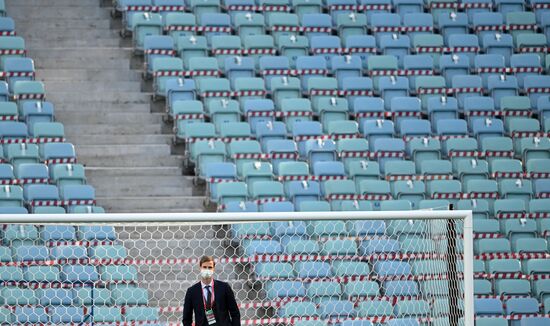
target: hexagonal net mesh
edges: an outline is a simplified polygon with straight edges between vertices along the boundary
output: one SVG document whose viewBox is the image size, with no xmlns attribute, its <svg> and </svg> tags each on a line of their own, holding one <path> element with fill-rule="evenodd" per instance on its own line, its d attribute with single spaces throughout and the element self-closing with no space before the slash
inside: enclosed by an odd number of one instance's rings
<svg viewBox="0 0 550 326">
<path fill-rule="evenodd" d="M 224 224 L 152 223 L 53 225 L 7 224 L 2 228 L 0 254 L 0 323 L 131 325 L 178 325 L 182 323 L 183 302 L 187 288 L 199 281 L 199 259 L 204 255 L 215 256 L 216 262 L 214 278 L 228 282 L 235 293 L 243 325 L 369 325 L 373 324 L 388 325 L 403 321 L 403 325 L 458 325 L 464 316 L 463 301 L 464 294 L 462 252 L 462 219 L 362 220 L 338 220 L 276 221 L 267 219 L 263 222 Z"/>
</svg>

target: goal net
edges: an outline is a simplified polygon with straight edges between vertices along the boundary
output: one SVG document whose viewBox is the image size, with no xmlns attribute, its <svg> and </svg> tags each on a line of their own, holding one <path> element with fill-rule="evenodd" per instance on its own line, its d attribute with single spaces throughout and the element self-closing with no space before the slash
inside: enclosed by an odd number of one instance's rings
<svg viewBox="0 0 550 326">
<path fill-rule="evenodd" d="M 273 213 L 138 214 L 0 215 L 0 316 L 0 324 L 151 325 L 182 325 L 183 302 L 187 288 L 199 281 L 199 259 L 206 255 L 215 257 L 214 278 L 229 283 L 236 297 L 243 325 L 297 325 L 301 326 L 390 324 L 398 318 L 408 325 L 473 325 L 473 270 L 471 215 L 466 211 L 411 211 L 405 212 L 321 212 Z"/>
</svg>

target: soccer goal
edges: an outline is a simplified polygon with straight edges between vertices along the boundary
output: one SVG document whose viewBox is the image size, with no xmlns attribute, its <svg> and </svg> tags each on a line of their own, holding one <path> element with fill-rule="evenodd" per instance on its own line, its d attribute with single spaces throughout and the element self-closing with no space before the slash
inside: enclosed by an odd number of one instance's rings
<svg viewBox="0 0 550 326">
<path fill-rule="evenodd" d="M 473 296 L 473 240 L 471 211 L 420 211 L 270 212 L 132 214 L 0 215 L 1 232 L 0 263 L 0 323 L 100 325 L 178 325 L 182 323 L 183 302 L 187 288 L 199 281 L 199 260 L 205 255 L 215 257 L 214 278 L 230 283 L 238 303 L 243 325 L 296 325 L 300 326 L 389 324 L 396 325 L 474 325 Z"/>
</svg>

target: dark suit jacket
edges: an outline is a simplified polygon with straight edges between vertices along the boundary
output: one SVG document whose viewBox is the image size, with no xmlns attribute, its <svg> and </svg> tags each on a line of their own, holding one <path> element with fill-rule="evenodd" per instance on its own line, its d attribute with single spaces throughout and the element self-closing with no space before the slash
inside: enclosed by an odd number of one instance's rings
<svg viewBox="0 0 550 326">
<path fill-rule="evenodd" d="M 237 305 L 233 291 L 228 283 L 216 280 L 214 280 L 214 304 L 213 309 L 216 320 L 216 326 L 240 326 L 240 312 Z M 195 326 L 208 326 L 207 320 L 205 315 L 201 282 L 199 282 L 188 288 L 185 296 L 183 316 L 183 326 L 191 326 L 193 314 L 195 318 Z"/>
</svg>

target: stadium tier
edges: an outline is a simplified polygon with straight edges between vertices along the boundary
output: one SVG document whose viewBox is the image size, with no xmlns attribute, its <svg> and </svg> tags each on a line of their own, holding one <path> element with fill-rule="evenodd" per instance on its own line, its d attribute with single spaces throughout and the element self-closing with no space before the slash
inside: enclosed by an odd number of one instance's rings
<svg viewBox="0 0 550 326">
<path fill-rule="evenodd" d="M 153 85 L 152 101 L 165 101 L 165 121 L 173 127 L 174 146 L 184 149 L 184 170 L 206 186 L 205 208 L 223 212 L 283 212 L 352 211 L 473 210 L 476 325 L 550 325 L 550 16 L 550 0 L 466 0 L 460 1 L 372 0 L 113 0 L 113 21 L 121 17 L 121 37 L 131 37 L 132 48 L 143 63 L 143 78 Z M 266 301 L 278 303 L 268 317 L 289 318 L 295 326 L 450 325 L 449 283 L 425 277 L 435 270 L 448 274 L 446 263 L 435 258 L 411 260 L 404 256 L 438 252 L 440 241 L 425 237 L 428 227 L 421 222 L 379 221 L 356 222 L 260 223 L 246 226 L 233 225 L 226 240 L 235 243 L 241 257 L 312 255 L 338 257 L 384 255 L 396 258 L 376 262 L 330 259 L 317 261 L 251 262 L 254 276 Z M 123 260 L 131 256 L 113 227 L 6 225 L 0 232 L 0 324 L 54 324 L 77 323 L 93 322 L 165 325 L 133 265 L 82 263 L 94 260 Z M 15 24 L 0 1 L 0 76 L 0 214 L 54 213 L 103 213 L 103 208 L 95 205 L 95 191 L 86 181 L 84 165 L 78 164 L 74 146 L 65 140 L 63 125 L 54 119 L 54 103 L 45 101 L 45 84 L 36 80 L 33 59 L 26 57 L 25 41 L 16 34 Z M 456 253 L 463 252 L 462 240 L 456 240 Z M 442 297 L 427 301 L 426 294 Z"/>
</svg>

